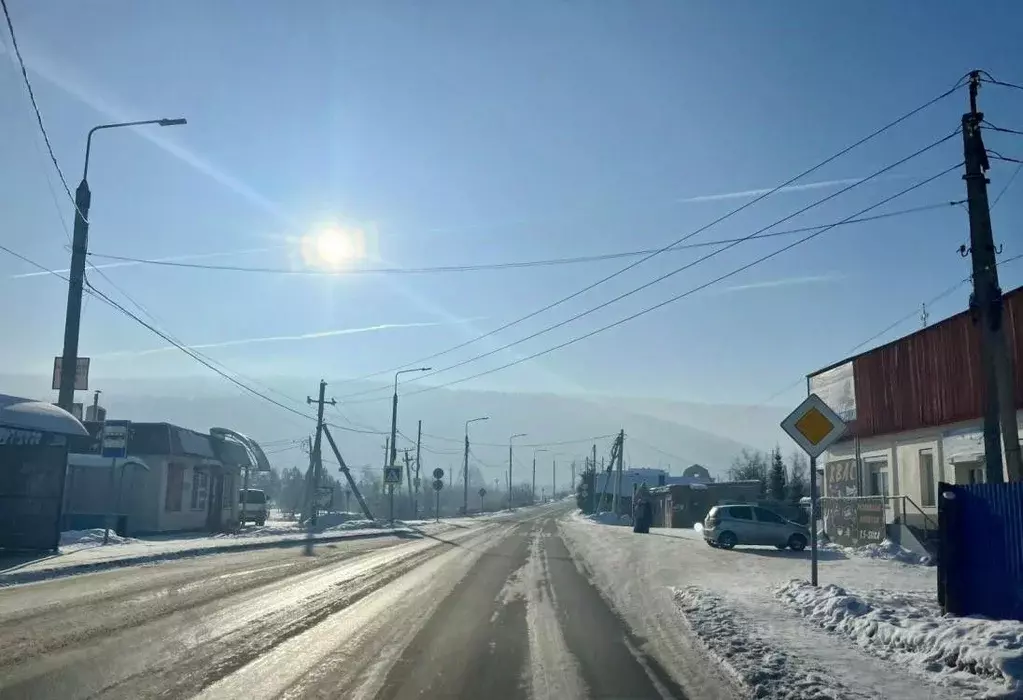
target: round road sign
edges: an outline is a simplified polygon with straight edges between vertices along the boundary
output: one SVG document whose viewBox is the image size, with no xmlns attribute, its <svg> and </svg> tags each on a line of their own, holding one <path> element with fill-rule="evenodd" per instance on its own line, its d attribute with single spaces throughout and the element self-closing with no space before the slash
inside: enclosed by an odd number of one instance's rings
<svg viewBox="0 0 1023 700">
<path fill-rule="evenodd" d="M 444 486 L 444 482 L 440 479 L 436 479 L 433 483 L 433 488 L 436 492 L 442 490 Z"/>
<path fill-rule="evenodd" d="M 443 479 L 445 473 L 442 468 L 435 468 L 432 473 L 435 480 L 439 480 Z"/>
<path fill-rule="evenodd" d="M 485 496 L 487 492 L 485 488 L 480 488 L 478 494 L 481 498 L 485 497 Z"/>
</svg>

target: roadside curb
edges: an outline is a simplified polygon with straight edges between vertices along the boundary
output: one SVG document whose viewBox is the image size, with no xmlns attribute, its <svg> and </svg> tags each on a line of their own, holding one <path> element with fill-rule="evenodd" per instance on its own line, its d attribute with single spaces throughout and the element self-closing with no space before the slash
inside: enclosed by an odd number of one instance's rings
<svg viewBox="0 0 1023 700">
<path fill-rule="evenodd" d="M 67 577 L 87 573 L 185 558 L 223 553 L 230 553 L 262 549 L 302 547 L 310 540 L 314 545 L 349 540 L 368 539 L 392 536 L 409 538 L 421 536 L 414 529 L 404 528 L 374 532 L 341 533 L 310 538 L 306 537 L 257 542 L 244 542 L 215 546 L 211 545 L 165 552 L 137 555 L 101 561 L 27 571 L 6 573 L 0 572 L 0 588 L 21 584 Z"/>
</svg>

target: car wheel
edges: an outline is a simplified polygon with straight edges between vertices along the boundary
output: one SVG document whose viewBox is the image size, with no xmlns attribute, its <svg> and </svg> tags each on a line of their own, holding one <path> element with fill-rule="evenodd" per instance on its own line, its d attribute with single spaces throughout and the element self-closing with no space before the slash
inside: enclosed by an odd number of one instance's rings
<svg viewBox="0 0 1023 700">
<path fill-rule="evenodd" d="M 804 550 L 807 544 L 806 538 L 802 535 L 798 534 L 794 534 L 789 538 L 788 547 L 794 551 L 800 551 Z"/>
<path fill-rule="evenodd" d="M 779 545 L 775 545 L 778 550 L 785 550 L 788 545 L 782 544 L 777 544 Z"/>
<path fill-rule="evenodd" d="M 718 547 L 717 543 L 709 539 L 705 539 L 706 544 L 710 546 L 711 547 L 716 548 Z"/>
<path fill-rule="evenodd" d="M 732 549 L 737 543 L 737 538 L 734 533 L 725 531 L 718 538 L 718 546 L 725 549 Z"/>
<path fill-rule="evenodd" d="M 264 526 L 265 524 L 265 520 L 260 520 L 256 521 L 257 526 Z"/>
</svg>

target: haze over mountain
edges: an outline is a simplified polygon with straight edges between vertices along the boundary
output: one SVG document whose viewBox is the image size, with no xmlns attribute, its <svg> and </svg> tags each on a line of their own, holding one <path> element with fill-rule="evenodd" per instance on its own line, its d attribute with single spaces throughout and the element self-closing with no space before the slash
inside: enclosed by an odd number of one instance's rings
<svg viewBox="0 0 1023 700">
<path fill-rule="evenodd" d="M 572 459 L 582 460 L 596 443 L 598 459 L 608 456 L 613 433 L 626 430 L 625 465 L 668 468 L 676 475 L 692 463 L 700 463 L 721 477 L 735 456 L 747 448 L 767 449 L 780 442 L 787 452 L 791 447 L 777 426 L 786 411 L 782 408 L 712 405 L 630 397 L 541 394 L 447 389 L 413 394 L 422 385 L 410 384 L 399 397 L 399 450 L 414 449 L 418 419 L 423 419 L 423 465 L 459 468 L 462 460 L 464 421 L 484 414 L 489 420 L 471 425 L 472 460 L 489 480 L 504 478 L 508 457 L 508 437 L 515 433 L 527 433 L 516 441 L 514 479 L 528 479 L 535 451 L 538 463 L 537 486 L 551 483 L 551 460 L 560 461 L 558 485 L 568 484 Z M 311 421 L 244 392 L 219 378 L 193 376 L 153 380 L 94 378 L 91 385 L 102 390 L 101 402 L 110 417 L 142 421 L 165 421 L 205 432 L 212 426 L 229 427 L 269 444 L 270 461 L 280 468 L 307 462 L 299 444 L 312 430 Z M 390 386 L 328 379 L 327 398 L 380 388 L 379 392 L 357 398 L 378 400 L 326 408 L 326 417 L 347 463 L 353 468 L 381 464 L 390 424 Z M 318 388 L 317 378 L 280 377 L 264 380 L 258 390 L 285 405 L 312 417 L 315 407 L 304 403 Z M 0 375 L 5 393 L 53 400 L 48 377 Z M 92 393 L 79 392 L 77 398 L 91 402 Z"/>
</svg>

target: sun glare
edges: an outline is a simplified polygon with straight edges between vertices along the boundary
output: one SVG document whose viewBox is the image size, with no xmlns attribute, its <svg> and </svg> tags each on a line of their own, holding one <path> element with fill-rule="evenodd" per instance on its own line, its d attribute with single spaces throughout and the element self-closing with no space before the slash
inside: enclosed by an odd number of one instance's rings
<svg viewBox="0 0 1023 700">
<path fill-rule="evenodd" d="M 313 267 L 332 270 L 343 270 L 352 263 L 365 257 L 365 241 L 362 231 L 355 229 L 344 229 L 336 227 L 328 227 L 301 238 L 301 252 L 304 264 Z"/>
</svg>

